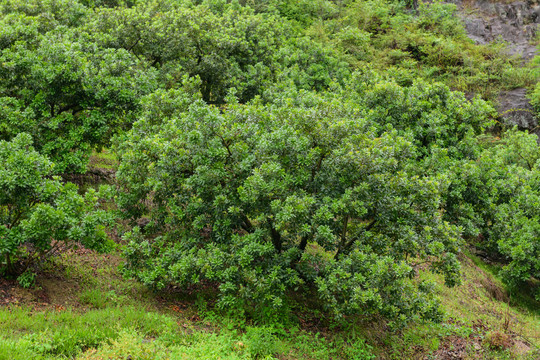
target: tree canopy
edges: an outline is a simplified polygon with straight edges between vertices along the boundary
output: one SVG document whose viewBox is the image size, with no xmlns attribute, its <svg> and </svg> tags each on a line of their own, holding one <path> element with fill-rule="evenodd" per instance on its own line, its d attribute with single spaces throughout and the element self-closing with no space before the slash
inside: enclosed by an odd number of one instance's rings
<svg viewBox="0 0 540 360">
<path fill-rule="evenodd" d="M 32 146 L 32 139 L 28 134 L 20 133 L 10 142 L 0 141 L 0 185 L 2 189 L 0 196 L 0 251 L 3 265 L 0 269 L 3 275 L 18 274 L 23 273 L 62 247 L 69 247 L 80 244 L 92 249 L 104 250 L 110 245 L 104 226 L 110 223 L 111 217 L 105 210 L 100 208 L 99 200 L 107 191 L 104 187 L 101 193 L 91 189 L 83 196 L 79 194 L 74 184 L 62 184 L 58 177 L 49 178 L 53 170 L 53 164 L 45 157 L 37 152 Z"/>
</svg>

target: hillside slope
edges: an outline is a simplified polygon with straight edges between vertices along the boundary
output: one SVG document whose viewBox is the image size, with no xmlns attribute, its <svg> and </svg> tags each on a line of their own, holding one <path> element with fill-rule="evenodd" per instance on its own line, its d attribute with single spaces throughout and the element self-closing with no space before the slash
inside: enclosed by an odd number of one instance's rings
<svg viewBox="0 0 540 360">
<path fill-rule="evenodd" d="M 325 315 L 306 308 L 299 308 L 294 312 L 300 323 L 289 329 L 258 326 L 234 317 L 221 317 L 198 301 L 196 294 L 168 292 L 153 294 L 135 282 L 124 280 L 117 270 L 121 261 L 117 255 L 102 255 L 82 250 L 66 253 L 41 273 L 34 289 L 22 289 L 14 282 L 2 281 L 0 293 L 0 359 L 57 359 L 74 356 L 78 359 L 116 359 L 130 356 L 134 359 L 362 359 L 536 359 L 540 354 L 540 306 L 525 294 L 519 299 L 511 299 L 499 280 L 472 254 L 461 258 L 464 280 L 462 285 L 452 289 L 446 287 L 442 278 L 421 272 L 420 276 L 435 280 L 446 316 L 442 324 L 424 323 L 413 324 L 398 333 L 390 332 L 382 322 L 357 322 L 331 327 Z"/>
<path fill-rule="evenodd" d="M 540 134 L 536 114 L 540 112 L 539 58 L 536 52 L 540 5 L 534 2 L 490 1 L 419 2 L 406 0 L 0 0 L 0 360 L 37 359 L 269 359 L 391 359 L 540 359 L 540 152 L 535 134 Z"/>
</svg>

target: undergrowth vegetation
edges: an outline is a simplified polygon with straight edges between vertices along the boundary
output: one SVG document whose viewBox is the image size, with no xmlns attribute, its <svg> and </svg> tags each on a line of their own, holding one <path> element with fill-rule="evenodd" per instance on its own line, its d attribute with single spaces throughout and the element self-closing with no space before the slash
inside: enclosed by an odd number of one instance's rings
<svg viewBox="0 0 540 360">
<path fill-rule="evenodd" d="M 297 302 L 292 313 L 296 319 L 286 323 L 258 324 L 237 313 L 224 313 L 202 300 L 194 301 L 189 293 L 149 292 L 137 282 L 123 279 L 117 265 L 121 259 L 117 255 L 78 250 L 68 252 L 48 262 L 32 289 L 7 289 L 18 301 L 0 310 L 0 359 L 115 359 L 130 356 L 134 359 L 224 359 L 336 359 L 414 358 L 421 355 L 443 356 L 442 349 L 453 347 L 470 357 L 479 356 L 501 359 L 529 347 L 528 359 L 534 359 L 538 354 L 538 343 L 535 339 L 540 331 L 537 302 L 526 305 L 525 299 L 508 303 L 508 293 L 491 270 L 478 267 L 475 262 L 485 267 L 484 263 L 472 254 L 462 262 L 463 284 L 451 289 L 446 287 L 442 276 L 421 270 L 420 277 L 432 281 L 445 313 L 443 322 L 414 322 L 397 332 L 389 331 L 382 319 L 371 321 L 354 316 L 338 323 L 315 307 Z M 49 303 L 43 303 L 43 295 L 51 297 Z"/>
</svg>

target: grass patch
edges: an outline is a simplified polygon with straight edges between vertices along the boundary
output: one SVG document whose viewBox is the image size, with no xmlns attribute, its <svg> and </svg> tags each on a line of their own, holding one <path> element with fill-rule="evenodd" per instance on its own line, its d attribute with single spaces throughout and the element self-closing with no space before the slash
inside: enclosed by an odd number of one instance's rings
<svg viewBox="0 0 540 360">
<path fill-rule="evenodd" d="M 464 280 L 462 285 L 452 289 L 444 287 L 442 277 L 425 272 L 420 273 L 420 277 L 434 282 L 447 315 L 443 323 L 424 323 L 418 321 L 397 333 L 388 332 L 384 321 L 366 320 L 351 318 L 333 326 L 315 327 L 313 321 L 303 326 L 305 320 L 324 315 L 314 309 L 306 308 L 286 327 L 264 326 L 225 315 L 187 294 L 153 294 L 136 282 L 122 278 L 119 272 L 120 258 L 114 254 L 98 254 L 83 250 L 67 253 L 53 261 L 38 279 L 36 289 L 16 288 L 20 304 L 0 308 L 0 359 L 117 359 L 129 356 L 133 359 L 390 359 L 437 358 L 453 351 L 471 358 L 478 356 L 496 359 L 534 359 L 539 353 L 540 318 L 538 312 L 498 298 L 492 287 L 505 290 L 490 268 L 473 256 L 462 260 Z M 44 307 L 39 298 L 44 294 L 50 304 Z"/>
<path fill-rule="evenodd" d="M 147 310 L 143 308 L 123 307 L 108 308 L 80 313 L 74 310 L 56 311 L 35 311 L 29 308 L 16 307 L 0 310 L 0 359 L 58 359 L 62 358 L 93 359 L 117 359 L 129 356 L 133 359 L 273 359 L 277 358 L 294 359 L 372 359 L 371 348 L 360 339 L 347 342 L 341 339 L 328 340 L 306 332 L 296 331 L 291 335 L 276 335 L 272 329 L 263 327 L 248 327 L 246 332 L 224 330 L 214 331 L 198 328 L 184 319 Z"/>
<path fill-rule="evenodd" d="M 94 150 L 91 155 L 88 166 L 89 168 L 100 169 L 116 170 L 118 166 L 119 162 L 117 155 L 109 149 L 104 148 L 99 151 Z"/>
<path fill-rule="evenodd" d="M 70 309 L 63 311 L 34 311 L 29 308 L 16 307 L 0 311 L 0 332 L 2 353 L 0 357 L 8 359 L 21 349 L 25 352 L 48 358 L 63 357 L 74 357 L 88 349 L 99 347 L 117 339 L 121 331 L 127 329 L 134 329 L 144 336 L 162 338 L 164 342 L 171 342 L 180 343 L 188 341 L 190 337 L 185 329 L 180 329 L 174 318 L 154 312 L 148 312 L 144 308 L 124 307 L 109 308 L 81 313 Z"/>
<path fill-rule="evenodd" d="M 372 349 L 360 336 L 337 332 L 322 334 L 304 330 L 294 326 L 289 329 L 268 327 L 239 321 L 210 310 L 193 296 L 151 293 L 139 283 L 123 278 L 119 272 L 120 258 L 114 254 L 98 254 L 92 251 L 80 250 L 66 253 L 54 259 L 39 276 L 36 287 L 32 289 L 15 288 L 18 300 L 16 305 L 0 308 L 0 359 L 113 359 L 130 357 L 135 359 L 372 359 Z"/>
</svg>

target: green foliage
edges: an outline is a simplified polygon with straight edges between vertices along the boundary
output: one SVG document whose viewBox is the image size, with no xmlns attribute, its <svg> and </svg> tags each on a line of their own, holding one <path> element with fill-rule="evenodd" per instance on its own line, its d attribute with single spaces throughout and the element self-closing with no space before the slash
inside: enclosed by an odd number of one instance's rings
<svg viewBox="0 0 540 360">
<path fill-rule="evenodd" d="M 108 303 L 114 304 L 116 299 L 116 294 L 112 291 L 107 292 L 100 289 L 92 289 L 84 291 L 80 294 L 79 299 L 80 302 L 85 305 L 88 305 L 94 308 L 99 309 L 105 308 Z"/>
<path fill-rule="evenodd" d="M 317 19 L 327 19 L 336 15 L 338 9 L 335 3 L 333 2 L 321 0 L 270 0 L 267 11 L 274 7 L 279 13 L 283 17 L 297 22 L 304 26 L 308 25 Z"/>
<path fill-rule="evenodd" d="M 349 316 L 384 317 L 397 327 L 415 318 L 442 319 L 432 284 L 416 276 L 421 269 L 442 273 L 447 285 L 459 284 L 458 252 L 464 239 L 502 261 L 504 279 L 513 289 L 540 277 L 538 161 L 540 154 L 534 137 L 511 130 L 498 141 L 482 135 L 493 125 L 494 110 L 484 99 L 494 99 L 501 89 L 533 85 L 539 74 L 502 52 L 503 44 L 477 46 L 467 37 L 453 4 L 421 2 L 413 12 L 409 1 L 175 0 L 127 1 L 115 0 L 0 0 L 0 267 L 3 273 L 16 273 L 22 286 L 34 283 L 32 267 L 66 244 L 102 249 L 107 246 L 104 227 L 114 212 L 105 210 L 100 197 L 111 190 L 80 190 L 52 175 L 86 171 L 92 153 L 95 165 L 116 168 L 118 157 L 118 208 L 133 226 L 143 217 L 151 223 L 125 232 L 126 273 L 153 287 L 206 285 L 219 291 L 218 306 L 263 321 L 278 322 L 291 313 L 292 293 L 316 294 L 322 307 L 344 321 Z M 254 345 L 245 349 L 253 358 L 273 356 L 272 345 L 276 339 L 253 330 Z M 97 309 L 115 302 L 115 294 L 92 289 L 81 295 L 80 301 Z M 538 85 L 530 96 L 533 107 L 540 110 Z M 130 346 L 139 339 L 139 333 L 125 333 L 125 343 Z M 61 354 L 75 355 L 75 344 Z M 102 152 L 103 148 L 114 149 L 118 156 Z M 472 98 L 451 89 L 479 95 Z"/>
<path fill-rule="evenodd" d="M 301 89 L 322 91 L 329 88 L 336 81 L 343 84 L 350 75 L 350 71 L 346 62 L 344 62 L 336 52 L 329 47 L 322 45 L 307 38 L 301 38 L 290 41 L 288 46 L 285 46 L 278 51 L 277 56 L 284 67 L 280 75 L 280 80 L 285 82 L 292 81 L 297 88 Z"/>
<path fill-rule="evenodd" d="M 264 359 L 271 358 L 271 356 L 275 354 L 277 349 L 276 344 L 276 339 L 270 328 L 262 327 L 248 327 L 246 332 L 244 335 L 244 339 L 243 343 L 246 347 L 248 352 L 253 359 Z"/>
<path fill-rule="evenodd" d="M 529 94 L 530 102 L 536 112 L 536 113 L 540 113 L 540 85 L 536 85 L 531 93 Z"/>
<path fill-rule="evenodd" d="M 461 164 L 452 170 L 455 177 L 449 192 L 447 203 L 447 217 L 460 222 L 463 226 L 467 235 L 476 238 L 478 243 L 491 253 L 505 259 L 508 263 L 504 268 L 503 274 L 507 283 L 515 288 L 531 278 L 540 278 L 540 265 L 538 261 L 540 254 L 540 244 L 538 240 L 539 200 L 539 189 L 536 185 L 539 180 L 538 160 L 540 155 L 536 136 L 520 132 L 515 129 L 505 133 L 498 145 L 487 148 L 476 160 Z"/>
<path fill-rule="evenodd" d="M 464 27 L 456 13 L 456 5 L 440 2 L 420 2 L 417 11 L 412 12 L 405 9 L 402 1 L 372 0 L 351 2 L 341 9 L 341 15 L 315 21 L 307 32 L 314 38 L 323 43 L 330 43 L 345 53 L 347 61 L 356 69 L 368 63 L 380 73 L 390 75 L 405 84 L 419 78 L 442 82 L 456 90 L 480 94 L 484 97 L 495 99 L 501 89 L 511 89 L 521 86 L 528 86 L 537 82 L 539 75 L 529 68 L 524 70 L 527 74 L 526 78 L 514 71 L 520 67 L 519 59 L 509 57 L 504 51 L 504 45 L 496 43 L 484 46 L 475 45 L 467 36 Z"/>
<path fill-rule="evenodd" d="M 410 280 L 418 263 L 429 259 L 432 268 L 445 274 L 449 286 L 459 281 L 456 254 L 459 242 L 459 230 L 441 219 L 440 208 L 443 194 L 448 184 L 443 177 L 427 174 L 409 165 L 422 154 L 414 145 L 409 130 L 377 131 L 377 125 L 363 118 L 359 108 L 307 92 L 292 92 L 271 104 L 239 105 L 231 102 L 222 113 L 197 100 L 156 125 L 154 116 L 142 116 L 120 147 L 121 163 L 117 175 L 122 191 L 117 202 L 127 217 L 134 219 L 148 213 L 152 221 L 145 229 L 145 236 L 137 228 L 126 236 L 127 271 L 149 285 L 162 288 L 170 283 L 186 286 L 204 281 L 218 282 L 220 292 L 219 306 L 229 308 L 250 308 L 261 314 L 265 308 L 281 309 L 286 306 L 286 293 L 301 286 L 317 288 L 322 301 L 337 316 L 354 313 L 383 314 L 402 323 L 418 313 L 427 318 L 438 318 L 437 304 L 429 295 L 429 287 Z"/>
<path fill-rule="evenodd" d="M 40 26 L 41 33 L 46 32 L 60 25 L 71 27 L 79 26 L 84 20 L 88 10 L 78 1 L 64 0 L 26 0 L 22 1 L 18 0 L 2 0 L 0 3 L 0 13 L 8 16 L 15 16 L 22 15 L 22 18 L 36 21 Z"/>
<path fill-rule="evenodd" d="M 130 356 L 134 359 L 272 359 L 279 357 L 288 356 L 299 359 L 308 357 L 323 360 L 338 359 L 373 359 L 372 348 L 360 338 L 349 334 L 337 335 L 330 340 L 318 335 L 292 328 L 290 336 L 285 333 L 278 335 L 269 327 L 248 327 L 246 332 L 230 331 L 211 332 L 193 326 L 185 319 L 176 315 L 164 315 L 148 309 L 147 304 L 137 304 L 137 307 L 108 307 L 98 310 L 91 310 L 81 313 L 69 310 L 63 311 L 37 311 L 19 307 L 0 310 L 0 359 L 63 359 L 68 358 L 81 359 L 126 358 Z"/>
<path fill-rule="evenodd" d="M 496 149 L 493 157 L 504 163 L 507 171 L 507 183 L 513 183 L 515 189 L 510 198 L 498 206 L 494 225 L 492 242 L 497 245 L 497 250 L 510 261 L 504 269 L 503 275 L 507 282 L 514 287 L 522 284 L 531 278 L 540 279 L 540 243 L 539 238 L 540 222 L 540 189 L 537 185 L 540 179 L 540 172 L 539 165 L 540 153 L 536 136 L 519 132 L 515 130 L 506 134 L 503 140 L 505 144 Z"/>
<path fill-rule="evenodd" d="M 422 155 L 429 157 L 433 152 L 443 150 L 451 159 L 474 158 L 478 156 L 479 147 L 476 143 L 475 137 L 483 132 L 492 124 L 490 116 L 493 112 L 492 106 L 479 98 L 475 98 L 470 101 L 466 100 L 462 93 L 450 91 L 448 87 L 440 83 L 427 83 L 418 79 L 409 85 L 400 85 L 393 79 L 385 80 L 373 71 L 363 71 L 354 74 L 341 95 L 364 107 L 364 116 L 374 123 L 379 125 L 381 133 L 386 130 L 385 126 L 389 125 L 403 133 L 410 134 L 414 139 L 414 143 Z"/>
<path fill-rule="evenodd" d="M 129 7 L 134 6 L 137 2 L 137 0 L 80 0 L 80 3 L 90 8 L 103 7 Z"/>
<path fill-rule="evenodd" d="M 50 178 L 53 166 L 49 160 L 35 151 L 31 144 L 31 138 L 28 134 L 20 133 L 12 142 L 0 141 L 0 186 L 3 190 L 0 194 L 0 243 L 1 271 L 5 273 L 24 273 L 20 279 L 22 284 L 29 285 L 32 279 L 31 273 L 26 271 L 32 266 L 37 264 L 49 255 L 53 255 L 61 246 L 69 246 L 79 243 L 93 249 L 104 249 L 108 243 L 104 227 L 111 216 L 99 208 L 99 198 L 108 190 L 104 187 L 98 192 L 90 189 L 84 196 L 78 194 L 77 187 L 72 184 L 62 184 L 59 178 Z"/>
<path fill-rule="evenodd" d="M 148 72 L 144 74 L 136 69 L 136 59 L 124 50 L 100 49 L 93 44 L 71 39 L 75 36 L 65 29 L 61 32 L 50 32 L 40 38 L 40 44 L 34 49 L 20 42 L 4 50 L 0 56 L 2 85 L 0 87 L 0 113 L 2 120 L 0 124 L 0 138 L 7 140 L 14 138 L 19 132 L 27 132 L 33 135 L 37 149 L 42 153 L 50 156 L 55 162 L 56 167 L 55 172 L 84 172 L 92 148 L 107 145 L 111 136 L 129 125 L 129 113 L 136 109 L 139 96 L 153 86 L 148 78 Z"/>
<path fill-rule="evenodd" d="M 234 86 L 242 100 L 247 100 L 260 92 L 260 88 L 273 77 L 276 67 L 274 55 L 288 33 L 285 24 L 269 14 L 255 14 L 249 7 L 242 7 L 237 4 L 222 4 L 217 10 L 203 5 L 194 7 L 182 6 L 182 2 L 162 1 L 139 2 L 134 8 L 114 9 L 100 9 L 86 27 L 91 32 L 100 32 L 108 35 L 103 38 L 104 46 L 127 50 L 157 68 L 164 83 L 174 84 L 184 73 L 201 78 L 201 92 L 206 102 L 222 102 L 227 90 Z"/>
<path fill-rule="evenodd" d="M 27 270 L 18 277 L 17 280 L 21 287 L 26 288 L 30 288 L 30 287 L 34 286 L 35 282 L 36 273 Z"/>
<path fill-rule="evenodd" d="M 14 355 L 12 348 L 20 348 L 35 355 L 28 358 L 73 358 L 86 349 L 94 348 L 115 340 L 125 331 L 135 328 L 143 337 L 158 336 L 162 338 L 163 343 L 168 345 L 174 342 L 181 344 L 189 342 L 189 338 L 181 332 L 173 318 L 153 312 L 147 312 L 144 308 L 139 309 L 128 307 L 88 311 L 82 315 L 72 311 L 53 312 L 49 311 L 33 313 L 28 309 L 19 308 L 0 312 L 0 318 L 5 326 L 0 327 L 1 336 L 9 336 L 18 340 L 0 355 L 6 358 Z M 2 338 L 0 344 L 5 344 Z"/>
</svg>

